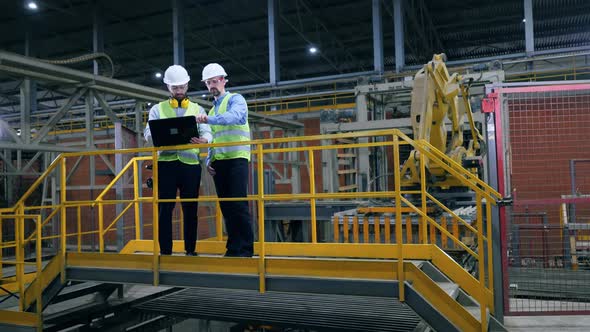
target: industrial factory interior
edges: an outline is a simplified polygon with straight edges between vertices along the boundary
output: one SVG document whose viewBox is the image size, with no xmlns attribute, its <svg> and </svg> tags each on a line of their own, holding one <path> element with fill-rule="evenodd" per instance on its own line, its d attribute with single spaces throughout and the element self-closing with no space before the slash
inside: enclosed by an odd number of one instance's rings
<svg viewBox="0 0 590 332">
<path fill-rule="evenodd" d="M 475 331 L 590 331 L 590 0 L 567 0 L 1 0 L 0 11 L 0 331 L 256 332 Z"/>
</svg>

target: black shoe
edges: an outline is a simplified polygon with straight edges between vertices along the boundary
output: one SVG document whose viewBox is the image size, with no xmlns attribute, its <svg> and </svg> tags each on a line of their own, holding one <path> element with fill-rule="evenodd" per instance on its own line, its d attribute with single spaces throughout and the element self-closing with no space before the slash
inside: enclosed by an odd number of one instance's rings
<svg viewBox="0 0 590 332">
<path fill-rule="evenodd" d="M 199 255 L 195 252 L 189 252 L 191 253 L 187 252 L 186 251 L 186 256 L 197 256 Z"/>
<path fill-rule="evenodd" d="M 228 251 L 224 254 L 224 257 L 239 257 L 239 255 L 237 253 Z"/>
<path fill-rule="evenodd" d="M 160 252 L 160 255 L 172 255 L 172 252 Z"/>
</svg>

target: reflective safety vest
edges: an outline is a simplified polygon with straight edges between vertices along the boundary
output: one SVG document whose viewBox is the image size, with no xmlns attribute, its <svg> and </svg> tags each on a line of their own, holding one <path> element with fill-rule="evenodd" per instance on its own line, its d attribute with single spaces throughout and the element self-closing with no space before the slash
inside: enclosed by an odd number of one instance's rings
<svg viewBox="0 0 590 332">
<path fill-rule="evenodd" d="M 196 165 L 200 163 L 199 158 L 199 148 L 194 148 L 193 149 L 179 150 L 173 150 L 161 151 L 158 157 L 158 161 L 173 161 L 178 160 L 186 164 Z M 176 112 L 171 106 L 169 101 L 163 101 L 159 103 L 159 113 L 160 119 L 171 118 L 176 117 Z M 189 105 L 185 113 L 185 116 L 194 116 L 198 114 L 199 110 L 199 106 L 195 103 L 189 102 Z"/>
<path fill-rule="evenodd" d="M 249 141 L 251 139 L 248 121 L 246 119 L 246 123 L 242 125 L 210 125 L 213 137 L 213 143 Z M 210 162 L 217 160 L 223 160 L 240 158 L 244 158 L 250 161 L 250 145 L 236 145 L 232 146 L 214 147 L 212 150 Z M 228 103 L 233 93 L 227 93 L 222 100 L 218 110 L 218 114 L 224 114 L 227 110 Z M 209 112 L 209 116 L 215 115 L 215 106 L 213 106 Z"/>
</svg>

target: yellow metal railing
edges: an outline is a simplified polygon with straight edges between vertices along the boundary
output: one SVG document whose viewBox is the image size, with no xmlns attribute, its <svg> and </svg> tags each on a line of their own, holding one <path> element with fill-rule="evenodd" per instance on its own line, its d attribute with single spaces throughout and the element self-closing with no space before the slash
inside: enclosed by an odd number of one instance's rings
<svg viewBox="0 0 590 332">
<path fill-rule="evenodd" d="M 122 228 L 134 230 L 132 237 L 119 255 L 142 251 L 152 252 L 152 257 L 144 257 L 136 263 L 153 269 L 153 285 L 159 285 L 159 273 L 163 263 L 159 257 L 158 242 L 153 240 L 158 238 L 158 202 L 195 201 L 214 205 L 216 231 L 212 241 L 198 241 L 198 251 L 202 253 L 221 253 L 223 249 L 222 219 L 218 202 L 246 200 L 256 203 L 258 239 L 255 248 L 260 292 L 266 291 L 266 274 L 281 271 L 268 256 L 287 256 L 391 258 L 396 260 L 395 276 L 399 282 L 399 299 L 404 301 L 404 280 L 411 281 L 427 289 L 432 288 L 408 264 L 409 259 L 429 260 L 481 304 L 480 325 L 482 332 L 487 327 L 486 310 L 493 312 L 493 292 L 491 228 L 491 206 L 501 197 L 498 193 L 470 172 L 425 141 L 413 141 L 398 130 L 379 130 L 341 134 L 252 140 L 252 163 L 257 174 L 257 193 L 246 198 L 219 198 L 208 192 L 197 199 L 158 199 L 157 195 L 140 196 L 142 186 L 139 182 L 140 162 L 156 159 L 158 151 L 179 149 L 183 147 L 149 148 L 93 151 L 61 154 L 35 182 L 13 208 L 0 210 L 0 219 L 15 218 L 15 240 L 0 245 L 16 247 L 18 291 L 23 294 L 25 275 L 22 248 L 34 238 L 40 250 L 42 241 L 59 240 L 56 264 L 64 282 L 66 264 L 75 264 L 83 257 L 82 246 L 85 236 L 96 236 L 98 241 L 98 255 L 105 255 L 106 242 L 124 215 L 133 213 L 133 225 Z M 325 150 L 336 151 L 344 147 L 362 149 L 385 146 L 393 157 L 394 191 L 362 192 L 323 192 L 316 189 L 316 153 Z M 319 243 L 316 203 L 324 199 L 334 200 L 383 199 L 394 202 L 394 229 L 390 224 L 390 218 L 384 225 L 385 244 L 369 243 L 370 223 L 362 221 L 364 243 L 360 243 L 360 225 L 357 217 L 353 218 L 352 231 L 354 243 L 338 243 L 340 231 L 338 223 L 334 220 L 334 243 Z M 100 155 L 128 154 L 133 156 L 120 172 L 112 179 L 96 197 L 80 201 L 68 194 L 67 173 L 69 159 Z M 275 243 L 265 241 L 265 203 L 275 201 L 309 201 L 311 237 L 311 243 Z M 298 152 L 307 154 L 307 163 L 309 191 L 302 193 L 264 193 L 265 156 L 280 152 Z M 472 225 L 454 213 L 427 190 L 424 158 L 428 158 L 431 164 L 443 168 L 476 194 L 476 224 Z M 407 145 L 419 152 L 422 182 L 419 190 L 405 190 L 402 186 L 400 151 L 401 145 Z M 32 194 L 50 174 L 59 176 L 59 205 L 26 206 Z M 439 249 L 435 241 L 438 233 L 443 248 L 448 240 L 478 261 L 478 279 L 474 278 Z M 132 197 L 125 199 L 108 199 L 116 185 L 128 172 L 132 172 Z M 138 217 L 143 204 L 151 205 L 151 236 L 140 237 L 140 228 L 145 226 Z M 431 215 L 432 207 L 426 205 L 428 200 L 451 217 L 452 231 L 447 230 L 446 220 L 438 222 Z M 97 228 L 83 231 L 82 211 L 93 211 L 97 217 Z M 413 244 L 410 213 L 419 217 L 419 244 Z M 463 242 L 459 235 L 459 225 L 478 238 L 475 246 Z M 26 217 L 35 219 L 37 228 L 28 235 L 20 230 Z M 367 143 L 323 144 L 319 143 L 369 137 Z M 59 231 L 44 235 L 42 229 L 51 221 L 57 222 Z M 158 164 L 153 162 L 153 194 L 158 192 Z M 342 222 L 342 242 L 349 242 L 349 223 Z M 76 245 L 77 256 L 69 253 L 70 260 L 66 260 L 67 242 Z M 266 147 L 288 142 L 301 144 L 290 147 L 274 148 Z M 406 195 L 420 195 L 422 204 L 415 205 Z M 381 239 L 381 227 L 374 226 L 375 239 Z M 125 206 L 119 214 L 112 213 L 115 204 Z M 36 272 L 44 270 L 39 266 L 41 253 L 37 252 Z M 457 314 L 453 319 L 464 324 L 470 325 Z M 43 290 L 39 290 L 27 298 L 38 298 Z M 390 140 L 371 141 L 372 137 L 386 137 Z M 40 288 L 45 282 L 34 280 L 35 287 Z M 214 146 L 231 146 L 239 143 L 221 143 Z M 201 148 L 213 146 L 210 144 L 195 145 Z M 41 211 L 47 212 L 47 216 L 42 220 Z M 36 278 L 42 278 L 43 274 L 38 273 Z M 406 239 L 404 243 L 404 218 Z M 432 297 L 439 293 L 431 291 Z M 148 155 L 134 158 L 138 154 Z M 302 265 L 314 269 L 313 265 Z M 487 221 L 484 229 L 484 215 Z M 182 244 L 175 242 L 175 248 Z"/>
<path fill-rule="evenodd" d="M 254 100 L 249 103 L 249 110 L 267 115 L 271 115 L 297 113 L 311 112 L 326 109 L 350 109 L 356 107 L 354 92 L 340 92 L 336 91 L 313 96 L 283 97 L 278 97 L 263 101 L 258 101 Z M 55 135 L 77 133 L 81 133 L 86 131 L 86 124 L 83 119 L 66 119 L 57 124 L 54 130 L 49 133 L 49 135 Z M 94 119 L 93 124 L 94 130 L 102 130 L 114 127 L 111 120 L 107 117 Z M 135 127 L 135 118 L 125 114 L 117 114 L 118 119 L 128 127 Z M 40 118 L 34 120 L 30 127 L 38 129 L 42 128 L 46 123 Z M 141 122 L 144 127 L 147 122 L 147 112 L 141 112 L 142 117 Z"/>
<path fill-rule="evenodd" d="M 249 110 L 268 115 L 310 112 L 325 109 L 335 109 L 352 108 L 356 107 L 354 92 L 333 92 L 325 94 L 313 96 L 297 97 L 279 97 L 266 101 L 254 101 L 249 104 Z"/>
<path fill-rule="evenodd" d="M 529 82 L 553 80 L 565 80 L 563 81 L 571 80 L 586 79 L 590 74 L 590 66 L 577 66 L 574 58 L 571 65 L 564 69 L 542 70 L 523 73 L 507 73 L 505 82 Z"/>
</svg>

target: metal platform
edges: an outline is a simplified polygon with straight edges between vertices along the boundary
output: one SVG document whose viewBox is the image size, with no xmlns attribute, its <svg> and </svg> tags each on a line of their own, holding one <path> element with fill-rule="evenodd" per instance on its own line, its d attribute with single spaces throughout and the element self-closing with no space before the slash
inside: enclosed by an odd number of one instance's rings
<svg viewBox="0 0 590 332">
<path fill-rule="evenodd" d="M 193 288 L 179 291 L 135 306 L 137 310 L 177 316 L 245 323 L 256 323 L 275 326 L 309 328 L 324 331 L 414 331 L 421 321 L 415 312 L 396 298 L 323 294 L 315 294 L 276 292 L 259 293 L 258 291 L 248 290 L 209 288 Z"/>
</svg>

